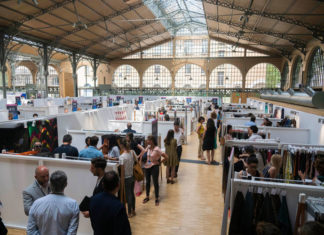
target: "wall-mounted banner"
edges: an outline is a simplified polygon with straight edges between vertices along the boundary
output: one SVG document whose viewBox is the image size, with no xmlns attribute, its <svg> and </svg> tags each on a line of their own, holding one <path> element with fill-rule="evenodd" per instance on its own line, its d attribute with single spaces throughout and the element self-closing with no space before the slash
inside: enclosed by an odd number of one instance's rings
<svg viewBox="0 0 324 235">
<path fill-rule="evenodd" d="M 15 99 L 17 105 L 21 105 L 21 97 L 20 96 L 16 96 Z"/>
<path fill-rule="evenodd" d="M 76 112 L 77 110 L 77 100 L 73 100 L 72 103 L 72 112 Z"/>
<path fill-rule="evenodd" d="M 97 99 L 93 99 L 92 108 L 93 109 L 97 109 Z"/>
<path fill-rule="evenodd" d="M 138 104 L 143 104 L 143 98 L 144 97 L 140 96 L 138 102 Z"/>
<path fill-rule="evenodd" d="M 13 113 L 12 114 L 13 119 L 18 119 L 18 113 L 17 104 L 7 104 L 7 111 L 8 109 L 9 113 Z"/>
<path fill-rule="evenodd" d="M 108 102 L 108 106 L 111 107 L 113 106 L 113 99 L 111 98 L 109 98 Z"/>
</svg>

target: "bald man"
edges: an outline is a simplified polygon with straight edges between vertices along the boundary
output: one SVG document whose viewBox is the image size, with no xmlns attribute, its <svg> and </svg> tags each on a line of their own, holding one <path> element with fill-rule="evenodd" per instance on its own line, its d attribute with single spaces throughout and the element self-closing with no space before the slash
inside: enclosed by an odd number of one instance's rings
<svg viewBox="0 0 324 235">
<path fill-rule="evenodd" d="M 123 133 L 136 133 L 136 131 L 134 130 L 132 130 L 132 123 L 128 122 L 127 125 L 127 129 L 124 130 Z"/>
<path fill-rule="evenodd" d="M 27 216 L 29 215 L 29 211 L 31 207 L 35 200 L 44 196 L 45 196 L 50 193 L 50 189 L 48 181 L 49 181 L 49 169 L 44 166 L 38 166 L 35 171 L 35 180 L 33 184 L 32 184 L 22 192 L 23 195 L 24 211 Z"/>
</svg>

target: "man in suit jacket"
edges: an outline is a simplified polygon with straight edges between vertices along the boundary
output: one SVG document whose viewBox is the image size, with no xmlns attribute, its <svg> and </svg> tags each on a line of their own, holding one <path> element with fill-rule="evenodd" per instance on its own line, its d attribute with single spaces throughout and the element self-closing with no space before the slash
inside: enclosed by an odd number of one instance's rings
<svg viewBox="0 0 324 235">
<path fill-rule="evenodd" d="M 23 191 L 23 195 L 24 211 L 27 216 L 29 215 L 29 210 L 36 199 L 43 197 L 50 193 L 50 188 L 48 183 L 49 179 L 49 171 L 47 167 L 43 166 L 38 166 L 35 171 L 35 181 L 28 187 Z"/>
<path fill-rule="evenodd" d="M 103 179 L 105 172 L 105 170 L 107 163 L 106 159 L 98 157 L 99 158 L 93 158 L 91 161 L 91 163 L 90 170 L 94 176 L 97 176 L 97 182 L 95 187 L 93 191 L 93 196 L 104 191 L 103 183 Z M 85 216 L 83 217 L 89 218 L 89 211 L 82 211 L 82 214 Z"/>
<path fill-rule="evenodd" d="M 119 190 L 119 178 L 116 172 L 112 171 L 106 172 L 103 178 L 104 192 L 97 194 L 91 198 L 90 203 L 90 214 L 91 224 L 94 231 L 94 235 L 131 235 L 131 230 L 125 207 L 118 199 L 115 195 Z"/>
</svg>

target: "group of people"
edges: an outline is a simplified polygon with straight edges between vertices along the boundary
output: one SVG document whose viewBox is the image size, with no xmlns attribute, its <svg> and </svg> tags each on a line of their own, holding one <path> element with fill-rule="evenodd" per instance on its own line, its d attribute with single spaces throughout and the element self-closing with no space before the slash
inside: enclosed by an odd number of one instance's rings
<svg viewBox="0 0 324 235">
<path fill-rule="evenodd" d="M 147 137 L 145 146 L 135 143 L 133 132 L 128 132 L 125 138 L 117 140 L 113 138 L 104 139 L 103 145 L 98 149 L 97 146 L 99 140 L 97 136 L 86 137 L 86 147 L 78 153 L 77 149 L 71 145 L 72 141 L 72 137 L 68 134 L 63 137 L 63 144 L 54 150 L 54 154 L 59 154 L 61 157 L 64 153 L 67 158 L 75 156 L 81 159 L 91 160 L 90 172 L 97 177 L 97 182 L 93 191 L 92 196 L 85 206 L 83 202 L 79 206 L 75 200 L 64 196 L 64 190 L 67 185 L 67 177 L 65 173 L 61 171 L 53 172 L 50 177 L 49 170 L 44 166 L 39 166 L 35 171 L 35 182 L 23 191 L 24 208 L 25 214 L 29 217 L 27 230 L 28 234 L 76 234 L 78 226 L 79 216 L 80 210 L 83 216 L 90 219 L 94 234 L 131 234 L 128 218 L 136 216 L 134 187 L 135 181 L 133 167 L 139 160 L 144 171 L 146 182 L 146 196 L 143 201 L 144 204 L 150 201 L 150 194 L 151 178 L 153 181 L 155 196 L 155 205 L 158 206 L 160 202 L 158 177 L 161 163 L 165 163 L 167 183 L 174 184 L 175 180 L 178 176 L 179 164 L 182 152 L 182 147 L 184 131 L 180 128 L 180 124 L 177 119 L 174 123 L 174 129 L 169 130 L 167 135 L 164 140 L 165 146 L 165 153 L 158 146 L 156 138 L 152 136 Z M 119 160 L 124 165 L 125 179 L 124 185 L 127 207 L 120 203 L 117 197 L 114 197 L 119 190 L 120 183 L 118 175 L 114 172 L 104 172 L 107 164 L 107 159 Z"/>
<path fill-rule="evenodd" d="M 35 182 L 23 191 L 23 195 L 24 209 L 25 213 L 28 217 L 27 234 L 46 234 L 50 235 L 77 234 L 79 222 L 79 215 L 81 206 L 75 200 L 64 195 L 64 191 L 67 186 L 68 179 L 66 173 L 62 171 L 55 171 L 49 177 L 49 169 L 44 166 L 38 166 L 35 171 Z M 96 185 L 94 189 L 93 194 L 87 205 L 87 210 L 81 212 L 85 217 L 90 219 L 94 234 L 131 234 L 131 230 L 125 207 L 115 195 L 119 190 L 120 184 L 118 174 L 113 171 L 105 172 L 106 164 L 106 160 L 102 158 L 94 158 L 91 162 L 90 170 L 94 175 L 98 177 Z"/>
<path fill-rule="evenodd" d="M 198 148 L 198 159 L 205 160 L 204 153 L 205 151 L 207 156 L 207 164 L 210 165 L 214 163 L 215 163 L 215 151 L 217 148 L 217 130 L 221 127 L 222 115 L 222 108 L 219 108 L 219 109 L 218 113 L 216 109 L 212 112 L 211 111 L 210 117 L 207 121 L 206 126 L 204 126 L 205 118 L 202 116 L 198 118 L 198 122 L 196 130 L 196 132 L 198 136 L 199 143 Z"/>
</svg>

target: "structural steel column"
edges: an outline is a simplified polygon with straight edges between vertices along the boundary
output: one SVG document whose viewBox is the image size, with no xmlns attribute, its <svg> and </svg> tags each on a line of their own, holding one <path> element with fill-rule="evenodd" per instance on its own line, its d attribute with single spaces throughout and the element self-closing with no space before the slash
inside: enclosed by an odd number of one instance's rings
<svg viewBox="0 0 324 235">
<path fill-rule="evenodd" d="M 6 48 L 4 38 L 4 33 L 1 33 L 0 36 L 0 67 L 2 75 L 2 79 L 3 95 L 4 100 L 7 97 L 6 94 L 5 74 L 7 70 L 6 65 Z"/>
<path fill-rule="evenodd" d="M 72 68 L 72 75 L 74 83 L 74 96 L 77 97 L 78 97 L 78 91 L 77 76 L 77 71 L 76 73 L 77 67 L 77 60 L 75 52 L 73 52 L 72 55 L 72 62 L 71 60 Z"/>
</svg>

